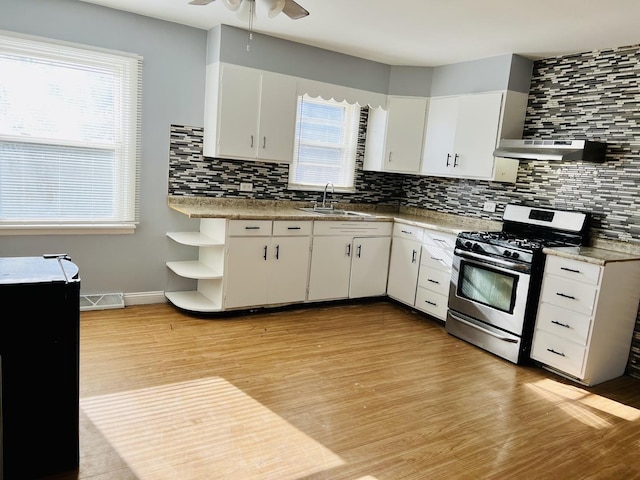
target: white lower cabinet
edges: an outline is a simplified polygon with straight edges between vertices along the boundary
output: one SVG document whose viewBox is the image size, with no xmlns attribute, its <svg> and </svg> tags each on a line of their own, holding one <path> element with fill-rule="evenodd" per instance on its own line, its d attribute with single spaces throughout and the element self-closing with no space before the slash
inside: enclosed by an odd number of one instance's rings
<svg viewBox="0 0 640 480">
<path fill-rule="evenodd" d="M 589 386 L 597 384 L 623 375 L 626 368 L 636 317 L 638 303 L 640 299 L 640 261 L 609 262 L 602 265 L 551 255 L 547 255 L 546 263 L 531 352 L 531 358 L 541 363 L 545 368 Z"/>
<path fill-rule="evenodd" d="M 445 321 L 447 312 L 449 287 L 451 276 L 451 269 L 456 236 L 451 234 L 414 226 L 397 223 L 394 226 L 394 232 L 387 290 L 389 296 L 441 320 Z"/>
<path fill-rule="evenodd" d="M 301 302 L 305 300 L 310 248 L 311 222 L 259 221 L 230 220 L 226 259 L 224 309 L 257 306 Z"/>
<path fill-rule="evenodd" d="M 425 230 L 424 241 L 422 248 L 415 307 L 441 320 L 446 322 L 449 289 L 456 235 L 429 230 Z"/>
<path fill-rule="evenodd" d="M 316 221 L 314 223 L 308 295 L 307 300 L 314 301 L 384 295 L 386 288 L 390 247 L 391 222 L 364 222 Z"/>
<path fill-rule="evenodd" d="M 397 223 L 394 224 L 387 289 L 387 294 L 391 297 L 406 304 L 413 306 L 415 302 L 421 251 L 424 230 L 419 227 Z"/>
</svg>

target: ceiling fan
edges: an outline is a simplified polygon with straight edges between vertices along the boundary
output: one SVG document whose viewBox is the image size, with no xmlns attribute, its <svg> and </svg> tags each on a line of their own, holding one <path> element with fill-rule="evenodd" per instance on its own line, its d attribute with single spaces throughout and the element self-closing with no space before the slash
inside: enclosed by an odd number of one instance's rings
<svg viewBox="0 0 640 480">
<path fill-rule="evenodd" d="M 309 12 L 293 0 L 259 0 L 266 5 L 268 17 L 272 18 L 282 12 L 290 18 L 295 20 L 308 16 Z M 222 0 L 226 7 L 233 11 L 238 11 L 238 15 L 252 17 L 255 13 L 255 8 L 256 0 Z M 191 0 L 188 4 L 197 5 L 207 5 L 216 0 Z"/>
</svg>

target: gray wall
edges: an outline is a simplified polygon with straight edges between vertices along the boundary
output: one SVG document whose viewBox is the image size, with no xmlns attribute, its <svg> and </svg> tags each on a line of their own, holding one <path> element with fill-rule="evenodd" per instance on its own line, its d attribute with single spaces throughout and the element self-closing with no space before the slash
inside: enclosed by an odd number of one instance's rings
<svg viewBox="0 0 640 480">
<path fill-rule="evenodd" d="M 202 124 L 204 116 L 204 96 L 207 32 L 201 30 L 139 16 L 73 0 L 2 0 L 0 8 L 0 29 L 135 53 L 144 56 L 142 115 L 142 146 L 140 224 L 133 235 L 78 235 L 0 236 L 0 256 L 36 256 L 48 252 L 67 252 L 80 269 L 82 293 L 145 292 L 164 291 L 170 279 L 165 265 L 170 241 L 165 236 L 166 231 L 185 228 L 188 223 L 184 216 L 171 211 L 167 207 L 168 152 L 170 123 Z"/>
</svg>

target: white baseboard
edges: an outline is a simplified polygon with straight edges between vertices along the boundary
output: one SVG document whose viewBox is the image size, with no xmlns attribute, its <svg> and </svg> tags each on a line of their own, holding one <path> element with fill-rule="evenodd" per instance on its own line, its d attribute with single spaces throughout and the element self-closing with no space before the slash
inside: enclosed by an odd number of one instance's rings
<svg viewBox="0 0 640 480">
<path fill-rule="evenodd" d="M 163 291 L 154 291 L 150 292 L 142 292 L 124 293 L 124 306 L 165 303 L 168 301 Z"/>
</svg>

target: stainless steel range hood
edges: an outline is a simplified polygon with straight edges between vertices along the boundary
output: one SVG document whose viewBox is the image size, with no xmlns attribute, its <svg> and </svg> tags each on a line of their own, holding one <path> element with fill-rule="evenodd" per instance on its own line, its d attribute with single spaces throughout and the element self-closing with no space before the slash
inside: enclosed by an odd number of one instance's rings
<svg viewBox="0 0 640 480">
<path fill-rule="evenodd" d="M 499 145 L 492 155 L 499 157 L 518 159 L 568 161 L 603 162 L 605 159 L 606 147 L 606 143 L 587 140 L 548 140 L 526 139 L 501 139 Z"/>
</svg>

